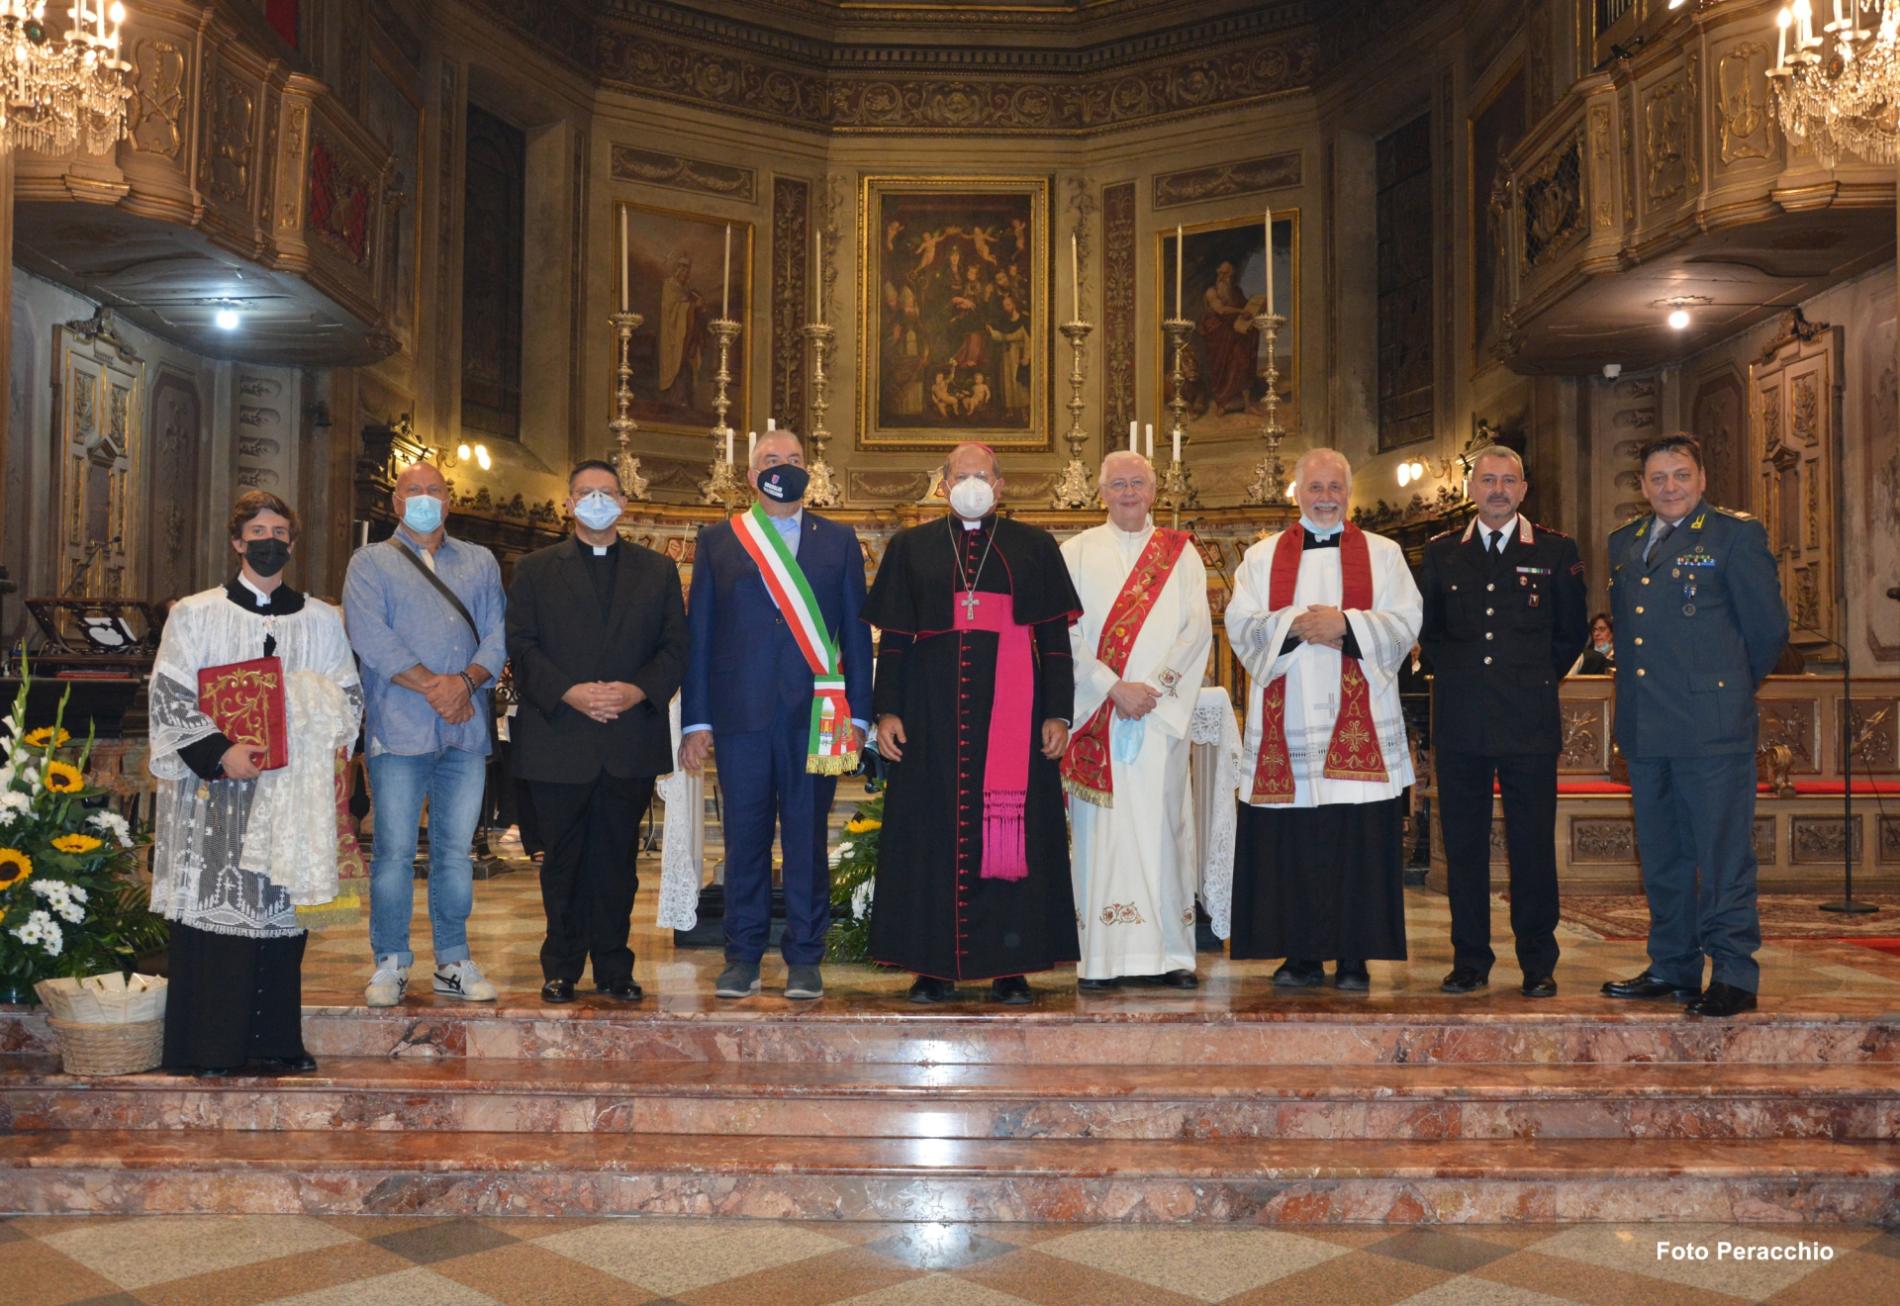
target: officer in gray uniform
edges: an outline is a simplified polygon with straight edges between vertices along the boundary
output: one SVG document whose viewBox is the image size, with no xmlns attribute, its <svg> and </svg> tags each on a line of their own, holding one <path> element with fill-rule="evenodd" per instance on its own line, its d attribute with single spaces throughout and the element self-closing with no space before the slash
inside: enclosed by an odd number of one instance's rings
<svg viewBox="0 0 1900 1306">
<path fill-rule="evenodd" d="M 1447 993 L 1469 993 L 1488 985 L 1492 966 L 1490 880 L 1493 781 L 1499 788 L 1505 819 L 1512 926 L 1525 997 L 1554 997 L 1559 901 L 1555 844 L 1558 757 L 1561 751 L 1559 686 L 1586 639 L 1586 592 L 1577 546 L 1569 537 L 1532 523 L 1518 512 L 1528 488 L 1519 454 L 1495 444 L 1474 455 L 1466 487 L 1479 512 L 1463 532 L 1445 532 L 1426 544 L 1418 578 L 1425 608 L 1419 642 L 1434 672 L 1432 749 L 1438 781 L 1438 806 L 1446 860 L 1454 965 L 1440 987 Z"/>
<path fill-rule="evenodd" d="M 1760 935 L 1752 831 L 1756 797 L 1757 691 L 1788 639 L 1788 617 L 1764 526 L 1746 514 L 1708 505 L 1699 442 L 1685 433 L 1653 439 L 1641 452 L 1642 488 L 1652 512 L 1626 522 L 1609 539 L 1610 594 L 1618 642 L 1615 737 L 1629 768 L 1639 855 L 1651 916 L 1648 967 L 1640 976 L 1603 985 L 1608 997 L 1684 1000 L 1691 1014 L 1724 1018 L 1756 1007 Z M 1713 962 L 1707 992 L 1702 991 L 1704 958 Z"/>
</svg>

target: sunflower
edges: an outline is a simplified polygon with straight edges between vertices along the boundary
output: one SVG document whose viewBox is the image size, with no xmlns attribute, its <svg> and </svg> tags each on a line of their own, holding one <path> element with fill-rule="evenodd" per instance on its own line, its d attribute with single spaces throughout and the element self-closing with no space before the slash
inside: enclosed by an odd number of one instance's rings
<svg viewBox="0 0 1900 1306">
<path fill-rule="evenodd" d="M 71 733 L 63 728 L 44 726 L 24 734 L 22 741 L 28 747 L 38 749 L 64 747 L 71 739 Z"/>
<path fill-rule="evenodd" d="M 853 818 L 846 823 L 845 829 L 851 834 L 862 834 L 881 829 L 882 821 L 870 818 Z"/>
<path fill-rule="evenodd" d="M 95 837 L 80 833 L 71 833 L 52 840 L 52 847 L 64 853 L 79 855 L 93 852 L 102 846 L 102 841 Z"/>
<path fill-rule="evenodd" d="M 9 848 L 0 848 L 0 890 L 8 889 L 30 877 L 33 871 L 32 861 L 26 854 L 17 849 Z"/>
<path fill-rule="evenodd" d="M 78 768 L 60 760 L 52 760 L 47 763 L 43 776 L 45 787 L 51 793 L 77 793 L 85 788 L 85 778 Z"/>
</svg>

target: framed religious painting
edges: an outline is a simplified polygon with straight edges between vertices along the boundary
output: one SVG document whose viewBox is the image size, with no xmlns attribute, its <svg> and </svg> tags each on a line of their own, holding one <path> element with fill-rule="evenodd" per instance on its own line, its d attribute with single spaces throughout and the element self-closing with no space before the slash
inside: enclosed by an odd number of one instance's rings
<svg viewBox="0 0 1900 1306">
<path fill-rule="evenodd" d="M 1049 178 L 1045 177 L 863 176 L 859 208 L 859 448 L 944 449 L 963 441 L 980 440 L 1004 449 L 1047 450 L 1052 443 L 1050 277 L 1048 251 Z"/>
<path fill-rule="evenodd" d="M 407 77 L 379 47 L 372 47 L 364 98 L 364 123 L 395 159 L 395 171 L 384 199 L 393 211 L 389 232 L 389 256 L 385 259 L 383 302 L 392 304 L 391 327 L 402 352 L 414 358 L 418 330 L 423 200 L 422 188 L 421 143 L 424 138 L 424 110 Z"/>
<path fill-rule="evenodd" d="M 615 210 L 615 302 L 624 291 L 631 310 L 645 320 L 632 335 L 629 352 L 633 398 L 631 414 L 643 429 L 681 435 L 707 435 L 718 423 L 715 374 L 719 371 L 719 343 L 710 325 L 723 315 L 745 325 L 730 348 L 727 422 L 742 433 L 748 429 L 753 250 L 753 224 L 622 202 Z"/>
<path fill-rule="evenodd" d="M 1179 314 L 1191 323 L 1181 361 L 1181 394 L 1188 406 L 1183 421 L 1190 440 L 1256 438 L 1265 416 L 1267 338 L 1254 319 L 1268 313 L 1270 287 L 1272 311 L 1286 319 L 1273 338 L 1281 425 L 1298 430 L 1299 405 L 1300 303 L 1299 211 L 1292 209 L 1273 209 L 1270 273 L 1265 208 L 1247 216 L 1183 226 L 1164 228 L 1156 232 L 1157 314 L 1153 335 L 1158 372 L 1157 458 L 1166 459 L 1166 403 L 1174 394 L 1175 359 L 1171 357 L 1160 321 Z"/>
</svg>

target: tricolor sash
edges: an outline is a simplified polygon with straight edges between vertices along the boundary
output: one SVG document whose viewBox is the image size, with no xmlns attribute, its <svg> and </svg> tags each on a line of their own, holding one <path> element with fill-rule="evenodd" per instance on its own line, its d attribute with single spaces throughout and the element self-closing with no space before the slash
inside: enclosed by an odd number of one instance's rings
<svg viewBox="0 0 1900 1306">
<path fill-rule="evenodd" d="M 1189 532 L 1156 528 L 1152 534 L 1109 610 L 1098 641 L 1097 658 L 1121 680 L 1135 643 L 1190 538 Z M 1073 733 L 1061 764 L 1064 788 L 1074 797 L 1105 808 L 1113 806 L 1113 778 L 1109 742 L 1114 704 L 1105 697 L 1087 723 Z"/>
<path fill-rule="evenodd" d="M 766 587 L 812 672 L 814 688 L 806 769 L 809 773 L 841 775 L 857 767 L 858 750 L 845 748 L 851 717 L 839 650 L 824 622 L 817 601 L 796 558 L 758 502 L 749 510 L 730 519 L 736 539 L 758 567 Z"/>
<path fill-rule="evenodd" d="M 1338 713 L 1322 773 L 1325 778 L 1384 782 L 1388 776 L 1373 719 L 1369 685 L 1357 658 L 1342 657 Z M 1275 677 L 1262 691 L 1260 742 L 1254 771 L 1251 801 L 1256 804 L 1285 804 L 1295 799 L 1295 784 L 1285 732 L 1286 691 L 1285 676 Z M 1344 610 L 1372 608 L 1374 598 L 1369 549 L 1362 530 L 1348 522 L 1339 545 Z M 1275 548 L 1270 571 L 1268 607 L 1275 611 L 1292 605 L 1304 543 L 1304 530 L 1296 526 L 1284 532 Z"/>
</svg>

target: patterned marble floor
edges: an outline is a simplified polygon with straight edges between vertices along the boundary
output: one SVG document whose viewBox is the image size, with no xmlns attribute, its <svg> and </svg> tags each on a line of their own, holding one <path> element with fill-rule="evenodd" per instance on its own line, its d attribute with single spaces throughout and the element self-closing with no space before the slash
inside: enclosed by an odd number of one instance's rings
<svg viewBox="0 0 1900 1306">
<path fill-rule="evenodd" d="M 1519 975 L 1511 955 L 1507 904 L 1494 901 L 1493 944 L 1500 954 L 1490 989 L 1466 998 L 1442 998 L 1437 989 L 1451 962 L 1448 901 L 1425 888 L 1406 891 L 1409 961 L 1370 963 L 1374 989 L 1370 995 L 1341 995 L 1329 990 L 1299 992 L 1297 1000 L 1360 1008 L 1367 1004 L 1520 1010 L 1529 1002 L 1518 993 Z M 500 987 L 504 1005 L 534 1003 L 541 979 L 537 955 L 544 932 L 537 871 L 523 861 L 517 869 L 477 883 L 469 939 L 474 958 Z M 1804 939 L 1767 942 L 1760 954 L 1764 1007 L 1850 996 L 1890 999 L 1900 996 L 1900 956 L 1840 940 Z M 1071 967 L 1033 978 L 1040 1011 L 1069 1009 L 1080 1000 L 1092 1011 L 1115 1005 L 1167 1004 L 1170 1010 L 1224 1010 L 1287 999 L 1265 983 L 1276 962 L 1232 962 L 1219 953 L 1200 956 L 1201 989 L 1188 996 L 1172 990 L 1137 989 L 1078 999 Z M 655 927 L 658 858 L 645 857 L 634 915 L 635 976 L 653 999 L 668 1007 L 712 1007 L 711 983 L 724 961 L 719 949 L 676 949 L 670 932 Z M 1536 1009 L 1602 1010 L 1598 989 L 1605 979 L 1635 974 L 1647 964 L 1642 941 L 1605 940 L 1566 925 L 1560 927 L 1559 998 Z M 365 921 L 313 934 L 304 969 L 305 1002 L 310 1005 L 357 1005 L 371 967 Z M 887 1001 L 907 987 L 911 977 L 869 966 L 827 965 L 827 1009 L 869 997 Z M 408 1004 L 425 1006 L 438 1001 L 429 991 L 430 948 L 425 886 L 418 881 L 411 941 L 417 959 Z M 782 1003 L 783 966 L 769 955 L 764 968 L 764 1002 Z M 1900 913 L 1896 913 L 1892 932 L 1900 936 Z"/>
<path fill-rule="evenodd" d="M 1760 1302 L 1827 1306 L 1884 1300 L 1900 1267 L 1900 1236 L 1871 1230 L 1827 1229 L 1803 1234 L 1730 1226 L 1465 1227 L 1454 1232 L 1326 1228 L 1295 1232 L 1014 1225 L 761 1223 L 724 1221 L 450 1220 L 359 1217 L 19 1217 L 0 1224 L 0 1296 L 21 1306 L 236 1306 L 268 1302 L 362 1306 L 693 1304 L 969 1306 L 1160 1306 L 1212 1302 L 1443 1306 L 1525 1306 L 1569 1302 L 1622 1306 L 1700 1306 Z M 1810 1257 L 1769 1262 L 1736 1260 L 1723 1244 Z M 1678 1260 L 1657 1252 L 1659 1242 L 1707 1253 L 1708 1260 Z"/>
</svg>

